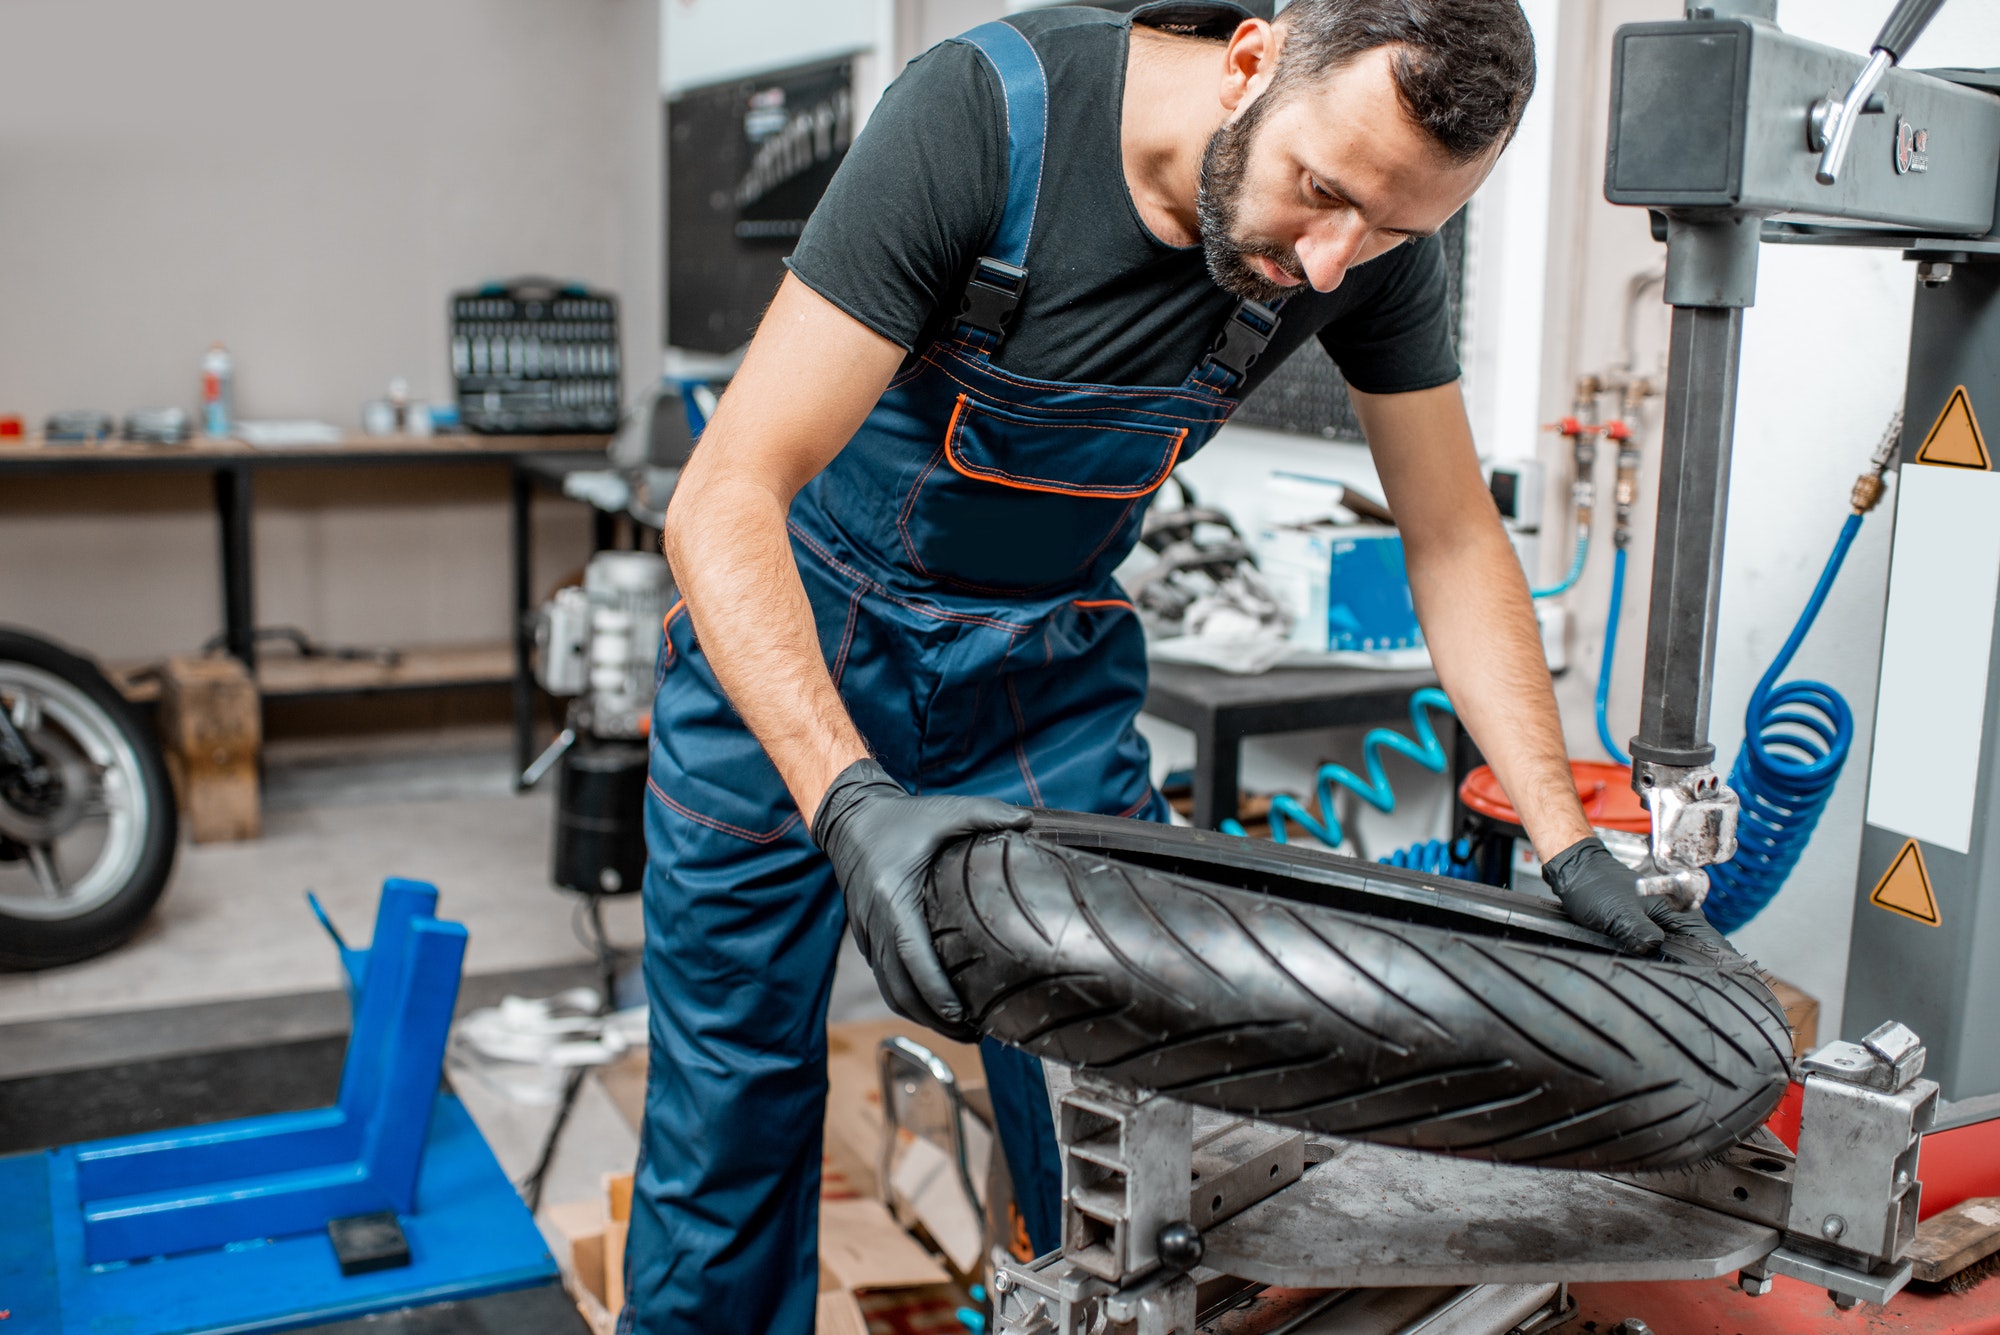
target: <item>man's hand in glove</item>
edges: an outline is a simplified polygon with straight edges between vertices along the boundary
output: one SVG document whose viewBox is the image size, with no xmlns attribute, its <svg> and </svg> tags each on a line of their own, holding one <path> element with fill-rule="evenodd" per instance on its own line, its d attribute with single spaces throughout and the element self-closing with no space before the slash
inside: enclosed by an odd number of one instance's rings
<svg viewBox="0 0 2000 1335">
<path fill-rule="evenodd" d="M 1696 940 L 1708 951 L 1734 954 L 1733 948 L 1716 932 L 1699 909 L 1678 910 L 1662 897 L 1640 897 L 1637 887 L 1638 874 L 1617 860 L 1594 835 L 1572 845 L 1546 863 L 1542 874 L 1574 921 L 1610 937 L 1627 953 L 1638 955 L 1654 954 L 1669 934 Z"/>
<path fill-rule="evenodd" d="M 886 1001 L 898 1014 L 958 1039 L 977 1038 L 935 952 L 924 908 L 925 883 L 935 858 L 947 844 L 975 834 L 1028 827 L 1030 812 L 991 798 L 910 795 L 873 760 L 862 759 L 842 770 L 827 790 L 812 821 L 811 835 L 829 858 L 845 896 L 850 927 Z"/>
</svg>

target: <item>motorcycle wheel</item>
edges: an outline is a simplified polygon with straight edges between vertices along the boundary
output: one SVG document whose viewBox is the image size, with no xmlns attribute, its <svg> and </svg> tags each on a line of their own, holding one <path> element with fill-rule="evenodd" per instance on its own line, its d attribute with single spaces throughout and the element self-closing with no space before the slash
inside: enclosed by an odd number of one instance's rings
<svg viewBox="0 0 2000 1335">
<path fill-rule="evenodd" d="M 160 748 L 141 718 L 92 662 L 35 635 L 0 626 L 0 707 L 50 775 L 38 783 L 0 761 L 0 968 L 34 969 L 75 962 L 107 951 L 129 938 L 149 915 L 167 884 L 178 845 L 178 811 Z"/>
</svg>

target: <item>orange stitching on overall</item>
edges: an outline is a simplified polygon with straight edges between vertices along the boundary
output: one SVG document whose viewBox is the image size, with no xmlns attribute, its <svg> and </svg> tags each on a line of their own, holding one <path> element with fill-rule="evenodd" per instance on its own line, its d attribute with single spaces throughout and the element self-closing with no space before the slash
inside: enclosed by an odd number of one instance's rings
<svg viewBox="0 0 2000 1335">
<path fill-rule="evenodd" d="M 978 361 L 977 366 L 1013 383 L 1017 388 L 1046 387 L 1081 394 L 1111 397 L 1158 397 L 1184 400 L 1197 406 L 1213 408 L 1213 400 L 1170 391 L 1121 389 L 1117 387 L 1095 385 L 1081 388 L 1052 382 L 1024 382 L 1018 377 L 1008 377 L 989 363 Z M 1218 421 L 1213 411 L 1197 414 L 1179 414 L 1121 404 L 1112 409 L 1120 413 L 1200 424 Z M 944 377 L 974 393 L 989 392 L 960 376 L 927 350 L 924 359 Z M 1037 405 L 1037 411 L 1070 414 L 1100 413 L 1105 407 L 1066 407 Z"/>
<path fill-rule="evenodd" d="M 1013 676 L 1009 675 L 1005 680 L 1005 690 L 1015 725 L 1016 738 L 1014 747 L 1018 766 L 1031 801 L 1037 808 L 1045 805 L 1037 783 L 1033 775 L 1025 749 L 1025 719 L 1019 701 Z"/>
<path fill-rule="evenodd" d="M 906 553 L 917 570 L 928 575 L 930 573 L 923 563 L 908 525 L 922 487 L 928 478 L 943 459 L 947 448 L 941 445 L 914 482 L 900 510 L 897 525 Z M 966 401 L 966 396 L 960 394 L 945 435 L 947 442 Z"/>
<path fill-rule="evenodd" d="M 899 512 L 898 523 L 899 534 L 911 563 L 917 571 L 956 588 L 1003 597 L 1024 597 L 1063 584 L 1060 578 L 1033 585 L 1010 588 L 986 585 L 930 571 L 923 563 L 908 525 L 922 486 L 948 452 L 951 435 L 970 397 L 961 393 L 957 399 L 947 430 L 946 444 L 931 459 L 913 484 Z M 1140 497 L 1130 502 L 1096 547 L 1085 557 L 1079 566 L 1086 566 L 1100 555 L 1121 530 L 1133 506 Z M 1011 485 L 987 478 L 972 478 L 996 485 Z M 1050 427 L 1065 427 L 1074 425 L 1050 423 Z M 1164 482 L 1163 478 L 1154 484 L 1153 491 Z M 967 477 L 954 463 L 953 470 Z M 1184 431 L 1177 434 L 1177 439 L 1185 439 Z M 1167 470 L 1171 474 L 1171 460 Z"/>
<path fill-rule="evenodd" d="M 956 447 L 963 433 L 957 428 L 962 413 L 955 411 L 945 442 L 946 459 L 954 471 L 967 478 L 1019 490 L 1081 498 L 1119 500 L 1149 495 L 1163 484 L 1177 461 L 1188 433 L 1185 428 L 1171 434 L 1172 449 L 1159 469 L 1144 482 L 1120 486 L 1108 485 L 1098 487 L 1065 484 L 1042 478 L 1026 478 L 996 467 L 988 468 L 966 462 Z M 1083 423 L 1035 423 L 1030 426 L 1035 430 L 1070 429 L 1104 431 L 1109 428 Z M 1121 429 L 1132 434 L 1166 434 L 1127 426 Z M 959 401 L 961 408 L 968 402 L 967 396 L 961 395 Z"/>
<path fill-rule="evenodd" d="M 675 618 L 685 612 L 685 598 L 683 595 L 668 611 L 662 621 L 663 641 L 666 662 L 670 666 L 675 657 L 675 651 L 671 641 L 671 626 Z"/>
<path fill-rule="evenodd" d="M 1174 414 L 1139 408 L 1120 406 L 1113 411 L 1140 416 L 1159 417 L 1167 420 L 1189 422 L 1202 425 L 1219 424 L 1223 419 L 1210 412 L 1197 415 Z M 1094 386 L 1086 390 L 1079 390 L 1071 386 L 1052 386 L 1078 393 L 1121 397 L 1130 396 L 1181 398 L 1198 403 L 1205 402 L 1188 396 L 1160 391 L 1119 390 L 1113 387 Z M 953 373 L 950 369 L 927 353 L 925 359 L 950 381 L 973 393 L 983 392 L 979 387 Z M 1073 407 L 1037 406 L 1037 412 L 1073 414 L 1093 414 L 1107 411 L 1101 407 Z M 1214 399 L 1208 399 L 1205 406 L 1214 407 Z"/>
<path fill-rule="evenodd" d="M 975 614 L 953 612 L 925 606 L 897 596 L 875 581 L 843 564 L 797 525 L 796 521 L 787 520 L 787 529 L 826 565 L 886 600 L 913 612 L 940 621 L 982 625 L 1007 632 L 1012 636 L 1021 635 L 1033 628 Z"/>
<path fill-rule="evenodd" d="M 831 673 L 833 684 L 839 688 L 857 624 L 859 608 L 864 592 L 858 587 L 849 600 L 848 613 L 844 636 Z"/>
<path fill-rule="evenodd" d="M 1121 818 L 1128 818 L 1150 805 L 1155 795 L 1149 783 L 1145 793 L 1136 803 L 1116 814 Z"/>
<path fill-rule="evenodd" d="M 884 392 L 898 388 L 907 383 L 922 371 L 923 365 L 923 360 L 920 355 L 913 359 L 907 368 L 898 372 L 884 387 Z"/>
<path fill-rule="evenodd" d="M 772 831 L 757 833 L 695 812 L 667 795 L 649 775 L 647 782 L 648 790 L 664 804 L 681 816 L 707 827 L 757 844 L 769 844 L 784 836 L 803 818 L 796 810 Z"/>
<path fill-rule="evenodd" d="M 1140 505 L 1145 498 L 1143 495 L 1129 501 L 1117 520 L 1107 531 L 1102 541 L 1085 558 L 1079 568 L 1088 567 L 1108 546 L 1122 530 L 1133 509 Z"/>
<path fill-rule="evenodd" d="M 1007 371 L 988 361 L 979 361 L 974 369 L 987 373 L 1022 388 L 1049 389 L 1066 392 L 1079 392 L 1121 397 L 1162 397 L 1182 400 L 1197 406 L 1212 406 L 1212 398 L 1187 392 L 1180 387 L 1127 387 L 1092 385 L 1082 389 L 1071 383 L 1035 379 Z"/>
<path fill-rule="evenodd" d="M 1099 599 L 1093 600 L 1077 599 L 1072 601 L 1072 606 L 1082 609 L 1094 609 L 1112 607 L 1120 608 L 1130 611 L 1136 610 L 1131 602 L 1121 599 Z"/>
</svg>

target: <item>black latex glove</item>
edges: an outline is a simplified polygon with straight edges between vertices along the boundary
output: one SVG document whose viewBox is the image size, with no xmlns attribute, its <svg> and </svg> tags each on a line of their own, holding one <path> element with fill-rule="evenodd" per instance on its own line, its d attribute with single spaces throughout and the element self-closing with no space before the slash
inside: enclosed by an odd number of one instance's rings
<svg viewBox="0 0 2000 1335">
<path fill-rule="evenodd" d="M 1662 896 L 1640 897 L 1637 887 L 1638 874 L 1615 858 L 1594 835 L 1571 846 L 1545 863 L 1542 874 L 1574 921 L 1612 938 L 1626 953 L 1641 955 L 1655 953 L 1669 934 L 1696 941 L 1708 952 L 1735 953 L 1723 937 L 1716 932 L 1699 909 L 1677 910 Z"/>
<path fill-rule="evenodd" d="M 812 836 L 829 858 L 845 896 L 850 927 L 888 1005 L 901 1016 L 967 1042 L 977 1037 L 934 949 L 924 906 L 925 882 L 935 858 L 947 844 L 975 834 L 1028 827 L 1030 812 L 995 799 L 952 796 L 912 796 L 871 759 L 863 759 L 842 770 L 824 795 L 811 825 Z"/>
</svg>

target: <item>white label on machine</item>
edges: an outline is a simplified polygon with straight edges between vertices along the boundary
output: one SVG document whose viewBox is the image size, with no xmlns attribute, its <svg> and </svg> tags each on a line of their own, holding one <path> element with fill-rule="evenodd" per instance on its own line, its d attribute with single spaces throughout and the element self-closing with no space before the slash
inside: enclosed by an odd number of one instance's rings
<svg viewBox="0 0 2000 1335">
<path fill-rule="evenodd" d="M 2000 473 L 1912 464 L 1901 469 L 1868 793 L 1867 823 L 1961 853 L 1969 852 L 1989 684 L 1988 673 L 2000 570 Z"/>
</svg>

